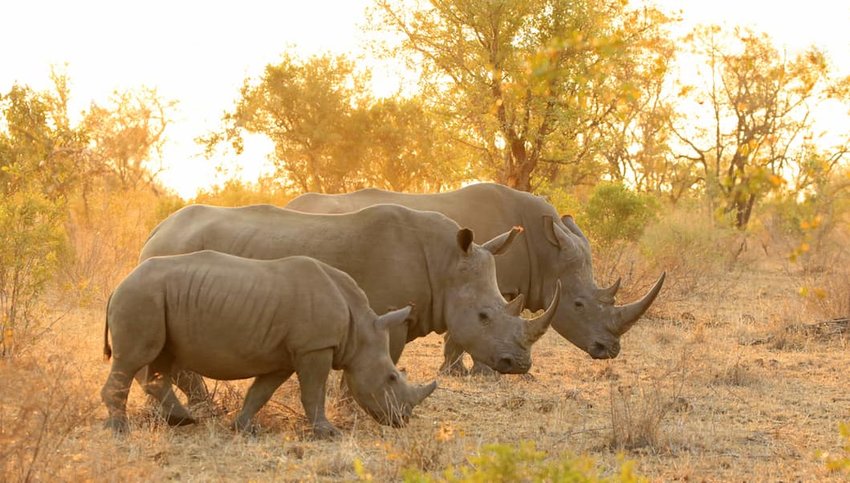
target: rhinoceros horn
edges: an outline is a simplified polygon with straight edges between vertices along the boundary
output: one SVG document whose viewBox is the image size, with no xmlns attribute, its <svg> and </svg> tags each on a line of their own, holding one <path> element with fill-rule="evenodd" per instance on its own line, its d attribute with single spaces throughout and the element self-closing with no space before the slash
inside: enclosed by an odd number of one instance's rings
<svg viewBox="0 0 850 483">
<path fill-rule="evenodd" d="M 426 398 L 436 389 L 437 385 L 437 381 L 432 381 L 430 384 L 418 386 L 415 390 L 414 399 L 414 405 L 418 405 Z"/>
<path fill-rule="evenodd" d="M 653 287 L 641 300 L 627 305 L 616 308 L 615 317 L 615 331 L 619 336 L 628 331 L 634 324 L 646 311 L 654 301 L 662 287 L 667 273 L 663 272 Z"/>
<path fill-rule="evenodd" d="M 526 342 L 530 345 L 542 337 L 550 325 L 557 309 L 560 300 L 561 290 L 561 283 L 559 279 L 556 283 L 555 292 L 553 298 L 545 312 L 539 316 L 528 320 L 526 328 Z"/>
<path fill-rule="evenodd" d="M 610 287 L 606 288 L 598 289 L 597 295 L 600 301 L 609 303 L 613 303 L 616 294 L 619 289 L 621 282 L 621 278 L 618 278 Z"/>
<path fill-rule="evenodd" d="M 506 304 L 505 310 L 511 315 L 515 316 L 519 316 L 524 308 L 524 294 L 520 293 L 514 298 Z"/>
<path fill-rule="evenodd" d="M 494 255 L 498 255 L 504 252 L 511 244 L 516 236 L 524 231 L 524 228 L 520 226 L 514 226 L 511 230 L 496 237 L 486 242 L 482 246 L 483 248 L 488 250 Z"/>
</svg>

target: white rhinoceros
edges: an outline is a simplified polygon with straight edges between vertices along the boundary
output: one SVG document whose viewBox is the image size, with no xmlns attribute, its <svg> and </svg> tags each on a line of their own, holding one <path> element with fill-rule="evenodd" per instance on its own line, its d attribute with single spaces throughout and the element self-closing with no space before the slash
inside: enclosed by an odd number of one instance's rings
<svg viewBox="0 0 850 483">
<path fill-rule="evenodd" d="M 556 209 L 541 197 L 493 183 L 472 184 L 459 190 L 433 194 L 415 194 L 394 192 L 377 189 L 366 189 L 346 194 L 332 195 L 313 193 L 304 194 L 291 201 L 285 208 L 312 213 L 345 213 L 382 203 L 393 203 L 416 209 L 439 212 L 485 237 L 493 236 L 504 226 L 522 226 L 526 229 L 523 242 L 495 261 L 500 290 L 507 297 L 524 296 L 527 307 L 532 310 L 544 309 L 551 300 L 554 287 L 560 280 L 562 301 L 551 325 L 561 335 L 596 359 L 615 358 L 620 350 L 620 336 L 630 329 L 654 301 L 664 283 L 664 273 L 641 300 L 624 306 L 614 306 L 615 296 L 620 284 L 619 280 L 608 288 L 598 288 L 594 281 L 590 243 L 570 216 L 559 217 Z M 446 364 L 454 364 L 463 353 L 463 348 L 446 338 Z"/>
<path fill-rule="evenodd" d="M 505 252 L 522 229 L 517 228 L 498 234 L 482 245 L 473 244 L 473 233 L 442 214 L 419 211 L 396 205 L 373 206 L 353 213 L 335 215 L 309 214 L 263 205 L 229 208 L 192 204 L 172 214 L 155 228 L 141 252 L 141 261 L 153 256 L 177 254 L 209 249 L 254 259 L 272 259 L 302 254 L 318 259 L 349 274 L 366 293 L 372 308 L 379 313 L 411 303 L 416 307 L 405 324 L 390 330 L 390 352 L 393 362 L 397 362 L 406 343 L 433 332 L 450 334 L 452 341 L 483 364 L 502 373 L 526 373 L 531 365 L 531 347 L 546 331 L 557 308 L 560 290 L 554 285 L 548 309 L 536 318 L 527 321 L 518 316 L 522 308 L 517 302 L 507 303 L 498 289 L 494 254 Z M 196 402 L 205 397 L 196 378 L 184 374 L 178 380 L 178 386 Z"/>
<path fill-rule="evenodd" d="M 104 355 L 113 357 L 111 371 L 101 393 L 110 414 L 106 425 L 118 433 L 129 430 L 125 408 L 132 375 L 149 364 L 144 389 L 159 401 L 170 425 L 188 424 L 194 421 L 171 390 L 171 370 L 174 365 L 214 379 L 227 380 L 255 377 L 234 424 L 239 431 L 249 428 L 253 416 L 294 372 L 298 375 L 303 407 L 316 437 L 329 437 L 339 432 L 326 418 L 324 405 L 326 380 L 331 369 L 341 369 L 353 397 L 376 421 L 395 426 L 404 425 L 415 406 L 433 391 L 437 383 L 416 387 L 410 386 L 396 368 L 389 354 L 389 329 L 403 324 L 410 312 L 410 306 L 378 317 L 368 304 L 367 297 L 348 274 L 308 257 L 292 257 L 275 260 L 252 260 L 211 251 L 202 251 L 189 254 L 152 258 L 140 264 L 117 286 L 108 303 Z M 107 339 L 112 331 L 112 349 Z"/>
</svg>

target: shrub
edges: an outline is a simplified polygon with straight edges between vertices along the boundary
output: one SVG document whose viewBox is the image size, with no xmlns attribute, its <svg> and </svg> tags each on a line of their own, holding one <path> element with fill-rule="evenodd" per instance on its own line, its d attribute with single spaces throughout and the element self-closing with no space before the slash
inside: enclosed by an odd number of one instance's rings
<svg viewBox="0 0 850 483">
<path fill-rule="evenodd" d="M 117 283 L 137 264 L 140 251 L 152 229 L 160 220 L 161 213 L 175 205 L 174 198 L 158 195 L 146 187 L 122 190 L 102 185 L 92 190 L 84 197 L 75 197 L 70 204 L 65 224 L 69 239 L 69 249 L 62 261 L 58 280 L 60 287 L 77 297 L 78 301 L 84 305 L 104 302 Z"/>
<path fill-rule="evenodd" d="M 621 184 L 609 183 L 601 183 L 594 188 L 582 214 L 579 220 L 590 238 L 602 247 L 607 247 L 619 241 L 636 241 L 642 234 L 647 226 L 657 218 L 659 207 L 658 202 L 650 195 L 635 193 Z"/>
<path fill-rule="evenodd" d="M 434 478 L 418 470 L 410 470 L 405 473 L 404 482 L 509 482 L 518 481 L 541 482 L 545 481 L 594 482 L 636 482 L 645 480 L 634 473 L 632 462 L 623 462 L 619 470 L 619 474 L 613 477 L 602 476 L 593 459 L 586 457 L 578 457 L 566 455 L 550 458 L 546 452 L 538 450 L 533 442 L 525 441 L 516 446 L 501 444 L 484 445 L 479 455 L 467 457 L 470 464 L 459 469 L 449 467 L 442 477 Z"/>
<path fill-rule="evenodd" d="M 208 190 L 200 190 L 192 201 L 194 203 L 201 203 L 222 206 L 241 206 L 253 204 L 271 204 L 283 207 L 294 196 L 282 188 L 273 178 L 264 177 L 252 184 L 231 178 L 220 185 L 215 186 Z"/>
<path fill-rule="evenodd" d="M 35 190 L 26 189 L 3 195 L 0 201 L 0 356 L 12 354 L 15 341 L 22 332 L 26 332 L 32 320 L 37 300 L 56 268 L 59 255 L 64 246 L 64 233 L 61 227 L 63 208 L 58 202 L 52 201 Z"/>
</svg>

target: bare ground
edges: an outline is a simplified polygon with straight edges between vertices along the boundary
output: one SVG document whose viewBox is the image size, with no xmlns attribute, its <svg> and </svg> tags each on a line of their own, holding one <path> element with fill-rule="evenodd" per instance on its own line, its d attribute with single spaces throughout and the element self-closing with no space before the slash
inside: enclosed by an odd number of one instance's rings
<svg viewBox="0 0 850 483">
<path fill-rule="evenodd" d="M 130 400 L 131 436 L 117 440 L 101 427 L 106 414 L 98 395 L 109 369 L 101 359 L 103 310 L 73 308 L 48 332 L 14 359 L 0 359 L 0 470 L 4 480 L 65 480 L 334 481 L 373 477 L 377 481 L 399 480 L 404 468 L 412 467 L 439 475 L 447 465 L 462 465 L 486 443 L 531 441 L 553 457 L 563 453 L 591 455 L 605 472 L 619 466 L 618 453 L 636 462 L 636 471 L 652 480 L 735 481 L 826 481 L 848 477 L 827 471 L 820 453 L 843 454 L 837 424 L 850 420 L 850 393 L 846 373 L 850 356 L 846 331 L 797 330 L 813 322 L 797 292 L 799 279 L 774 268 L 735 274 L 733 283 L 719 284 L 708 294 L 663 294 L 656 306 L 623 340 L 621 356 L 611 361 L 594 361 L 551 330 L 535 347 L 531 376 L 473 377 L 438 377 L 439 389 L 417 410 L 410 426 L 400 429 L 380 427 L 358 408 L 340 402 L 332 388 L 328 417 L 345 431 L 338 441 L 310 441 L 297 394 L 297 379 L 289 380 L 258 417 L 263 430 L 255 437 L 236 436 L 228 427 L 238 408 L 246 383 L 212 383 L 223 415 L 216 415 L 208 408 L 194 408 L 203 417 L 197 426 L 169 429 L 151 416 L 142 392 L 134 387 Z M 442 339 L 433 335 L 410 344 L 400 362 L 411 380 L 422 383 L 434 377 L 441 359 Z M 56 300 L 52 311 L 64 314 L 62 300 Z"/>
</svg>

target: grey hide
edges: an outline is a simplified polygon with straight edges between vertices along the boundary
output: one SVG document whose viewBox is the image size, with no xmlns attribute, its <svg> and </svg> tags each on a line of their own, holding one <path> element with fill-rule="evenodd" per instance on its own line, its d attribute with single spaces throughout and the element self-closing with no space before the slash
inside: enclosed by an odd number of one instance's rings
<svg viewBox="0 0 850 483">
<path fill-rule="evenodd" d="M 339 432 L 325 417 L 324 399 L 326 381 L 331 368 L 341 370 L 355 400 L 380 423 L 396 426 L 405 424 L 415 406 L 433 391 L 437 383 L 416 387 L 409 385 L 390 359 L 388 330 L 403 324 L 411 309 L 407 307 L 378 317 L 353 279 L 341 271 L 308 257 L 292 257 L 269 261 L 252 260 L 211 251 L 202 251 L 191 254 L 152 258 L 140 264 L 114 291 L 108 303 L 104 355 L 113 357 L 111 371 L 101 393 L 110 415 L 106 425 L 119 433 L 129 430 L 125 406 L 133 373 L 150 364 L 145 390 L 162 404 L 169 424 L 186 424 L 194 422 L 171 390 L 171 368 L 175 365 L 214 379 L 227 380 L 255 377 L 234 424 L 238 430 L 250 429 L 252 417 L 294 372 L 299 377 L 302 405 L 316 437 L 330 437 Z M 108 342 L 108 331 L 112 331 L 113 351 Z"/>
<path fill-rule="evenodd" d="M 433 332 L 448 334 L 457 345 L 487 366 L 503 373 L 526 373 L 531 365 L 530 347 L 547 329 L 556 310 L 559 296 L 549 297 L 549 308 L 542 316 L 525 321 L 502 296 L 497 285 L 494 254 L 506 252 L 522 230 L 507 226 L 482 245 L 473 243 L 473 233 L 442 214 L 419 211 L 396 205 L 375 206 L 347 214 L 309 214 L 262 205 L 233 208 L 192 205 L 175 212 L 155 228 L 142 250 L 141 259 L 208 249 L 255 259 L 270 259 L 302 254 L 318 259 L 351 275 L 367 295 L 373 309 L 379 313 L 409 304 L 415 307 L 405 326 L 395 327 L 390 333 L 390 353 L 393 361 L 398 362 L 405 343 Z"/>
<path fill-rule="evenodd" d="M 496 261 L 498 282 L 501 291 L 508 298 L 524 295 L 527 308 L 534 311 L 546 307 L 550 301 L 556 282 L 561 281 L 561 302 L 552 324 L 557 332 L 594 358 L 613 358 L 619 354 L 621 336 L 638 320 L 654 301 L 663 284 L 665 274 L 661 275 L 649 292 L 639 301 L 623 306 L 616 306 L 614 297 L 619 287 L 619 280 L 607 288 L 598 288 L 593 277 L 591 250 L 588 240 L 570 216 L 560 217 L 554 207 L 538 196 L 493 183 L 482 183 L 468 186 L 458 190 L 436 194 L 409 194 L 370 189 L 340 195 L 306 194 L 293 199 L 286 208 L 315 213 L 342 213 L 381 203 L 395 203 L 416 209 L 440 212 L 485 237 L 494 236 L 503 226 L 522 226 L 526 229 L 523 240 Z M 447 339 L 446 346 L 447 364 L 460 359 L 463 350 Z"/>
</svg>

